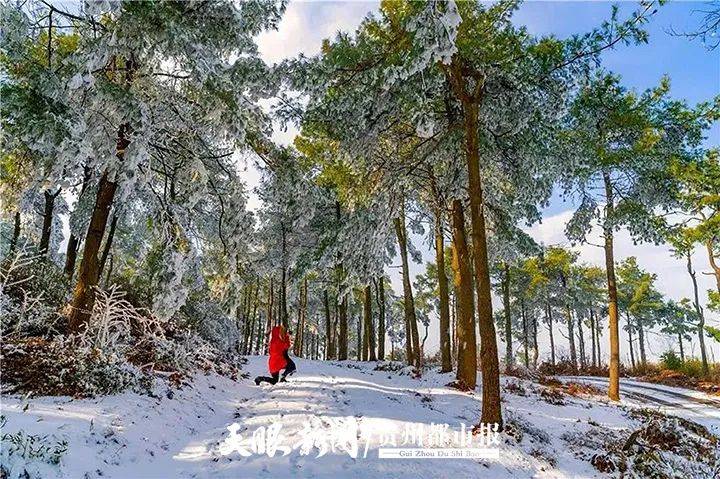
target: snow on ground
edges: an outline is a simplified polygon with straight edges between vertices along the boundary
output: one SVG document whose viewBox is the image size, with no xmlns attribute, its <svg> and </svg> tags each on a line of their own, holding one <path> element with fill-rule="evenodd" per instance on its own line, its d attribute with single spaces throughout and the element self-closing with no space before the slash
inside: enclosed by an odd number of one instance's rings
<svg viewBox="0 0 720 479">
<path fill-rule="evenodd" d="M 620 378 L 621 399 L 624 404 L 637 407 L 644 407 L 675 416 L 690 420 L 706 427 L 714 434 L 720 436 L 720 397 L 708 395 L 702 392 L 659 384 L 642 382 L 630 379 Z M 587 383 L 603 389 L 607 387 L 608 382 L 607 378 L 584 376 L 568 376 L 558 378 L 564 381 L 571 381 Z"/>
<path fill-rule="evenodd" d="M 598 398 L 581 399 L 565 396 L 558 400 L 540 397 L 537 385 L 520 379 L 504 378 L 504 413 L 513 437 L 503 435 L 498 459 L 378 459 L 379 437 L 371 440 L 366 458 L 362 441 L 356 459 L 340 449 L 317 458 L 318 449 L 305 456 L 298 447 L 283 457 L 279 451 L 274 457 L 256 454 L 244 458 L 237 452 L 221 455 L 219 446 L 229 434 L 227 427 L 237 422 L 240 434 L 247 439 L 259 427 L 280 424 L 285 445 L 293 445 L 301 441 L 305 424 L 317 425 L 322 436 L 329 436 L 332 424 L 359 424 L 376 434 L 396 430 L 399 443 L 407 426 L 447 424 L 456 431 L 462 423 L 473 426 L 479 419 L 481 393 L 464 393 L 444 386 L 453 379 L 453 375 L 429 372 L 420 380 L 396 371 L 374 371 L 375 363 L 310 361 L 297 358 L 298 372 L 286 383 L 256 387 L 251 379 L 232 380 L 217 376 L 200 374 L 179 390 L 158 385 L 155 398 L 131 393 L 92 399 L 2 397 L 3 434 L 16 434 L 20 429 L 29 434 L 48 436 L 44 442 L 67 441 L 67 452 L 61 457 L 59 466 L 34 462 L 39 477 L 86 478 L 351 478 L 392 478 L 401 476 L 423 478 L 468 477 L 514 478 L 519 477 L 557 478 L 602 477 L 588 461 L 597 450 L 595 438 L 615 435 L 639 423 L 627 417 L 625 409 Z M 266 357 L 249 357 L 245 370 L 252 376 L 266 372 Z"/>
</svg>

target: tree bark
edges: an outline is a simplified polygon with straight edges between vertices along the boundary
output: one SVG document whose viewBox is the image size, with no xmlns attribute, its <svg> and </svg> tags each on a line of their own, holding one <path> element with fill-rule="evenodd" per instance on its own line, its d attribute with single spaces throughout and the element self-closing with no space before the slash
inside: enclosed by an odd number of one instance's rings
<svg viewBox="0 0 720 479">
<path fill-rule="evenodd" d="M 409 267 L 407 251 L 407 243 L 405 235 L 405 221 L 403 208 L 401 208 L 401 213 L 399 217 L 394 220 L 402 266 L 403 293 L 406 336 L 406 360 L 409 365 L 420 367 L 419 352 L 419 339 L 417 331 L 417 322 L 412 289 L 409 273 Z"/>
<path fill-rule="evenodd" d="M 505 326 L 505 333 L 506 351 L 505 358 L 506 368 L 510 368 L 513 364 L 512 333 L 512 326 L 510 304 L 510 268 L 507 262 L 503 262 L 503 269 L 502 288 Z"/>
<path fill-rule="evenodd" d="M 70 282 L 74 274 L 75 266 L 80 243 L 80 238 L 74 235 L 71 231 L 66 251 L 66 259 L 64 268 L 64 272 L 68 278 Z M 78 202 L 87 189 L 91 176 L 91 172 L 89 167 L 85 165 L 83 180 L 80 192 L 78 198 Z"/>
<path fill-rule="evenodd" d="M 580 367 L 584 369 L 586 367 L 585 346 L 582 325 L 583 318 L 578 314 L 577 320 L 578 334 L 579 358 Z"/>
<path fill-rule="evenodd" d="M 113 241 L 116 228 L 117 220 L 117 214 L 114 214 L 112 219 L 108 233 L 103 249 L 99 266 L 99 275 L 102 275 L 106 262 L 112 246 Z"/>
<path fill-rule="evenodd" d="M 251 315 L 249 328 L 248 338 L 246 342 L 244 355 L 250 354 L 250 346 L 253 340 L 254 339 L 252 335 L 255 329 L 255 324 L 258 320 L 257 316 L 257 312 L 259 300 L 259 292 L 261 287 L 260 282 L 260 277 L 258 277 L 256 281 L 255 293 L 254 295 L 252 315 Z"/>
<path fill-rule="evenodd" d="M 66 252 L 66 259 L 65 261 L 64 272 L 68 278 L 69 281 L 71 281 L 74 274 L 75 267 L 80 241 L 78 237 L 71 233 L 69 238 L 67 247 Z"/>
<path fill-rule="evenodd" d="M 682 334 L 679 333 L 678 336 L 679 343 L 679 347 L 681 359 L 682 363 L 683 361 L 684 363 L 685 359 Z"/>
<path fill-rule="evenodd" d="M 633 338 L 632 331 L 633 325 L 629 314 L 627 315 L 628 331 L 628 341 L 630 353 L 631 365 L 634 370 L 636 368 L 636 364 L 633 345 Z"/>
<path fill-rule="evenodd" d="M 8 256 L 12 256 L 17 248 L 17 245 L 19 240 L 21 229 L 21 214 L 19 210 L 14 213 L 13 234 L 9 245 L 9 249 Z"/>
<path fill-rule="evenodd" d="M 521 318 L 523 330 L 523 337 L 524 359 L 524 364 L 526 368 L 529 368 L 529 349 L 528 340 L 529 338 L 527 321 L 525 309 L 524 301 L 521 297 L 520 302 Z"/>
<path fill-rule="evenodd" d="M 376 361 L 377 359 L 375 348 L 374 330 L 372 312 L 372 293 L 370 284 L 367 284 L 364 289 L 364 309 L 363 307 L 365 330 L 365 342 L 367 345 L 367 360 L 372 361 Z"/>
<path fill-rule="evenodd" d="M 592 311 L 592 307 L 589 311 L 590 319 L 591 344 L 591 352 L 592 366 L 597 367 L 598 365 L 596 351 L 596 330 L 593 309 Z"/>
<path fill-rule="evenodd" d="M 357 360 L 360 361 L 362 360 L 362 316 L 358 314 L 357 321 Z"/>
<path fill-rule="evenodd" d="M 337 358 L 340 360 L 348 360 L 348 338 L 347 299 L 345 294 L 340 301 L 337 310 L 337 315 L 339 324 L 338 329 L 338 334 L 336 338 L 335 345 L 337 348 Z M 342 283 L 344 279 L 344 269 L 341 257 L 339 255 L 337 259 L 338 281 L 338 294 L 340 295 L 342 291 Z M 335 201 L 335 219 L 339 229 L 341 223 L 342 215 L 340 201 Z"/>
<path fill-rule="evenodd" d="M 481 343 L 482 395 L 483 396 L 481 422 L 487 424 L 497 423 L 502 428 L 501 402 L 497 345 L 492 309 L 491 287 L 488 261 L 483 193 L 480 175 L 480 168 L 478 126 L 479 104 L 473 101 L 463 101 L 463 109 L 468 175 L 468 182 L 472 231 L 471 231 L 478 312 L 478 324 Z"/>
<path fill-rule="evenodd" d="M 339 306 L 338 311 L 339 331 L 337 340 L 338 352 L 338 360 L 348 360 L 348 332 L 347 303 L 347 295 L 342 297 Z M 338 267 L 340 275 L 341 282 L 344 275 L 343 267 L 342 264 Z"/>
<path fill-rule="evenodd" d="M 117 187 L 117 183 L 110 181 L 107 171 L 101 178 L 83 249 L 83 255 L 79 269 L 78 280 L 74 292 L 69 322 L 69 328 L 71 332 L 79 332 L 85 325 L 89 319 L 94 303 L 94 288 L 98 285 L 100 271 L 98 255 Z M 118 156 L 122 157 L 129 141 L 125 140 L 125 127 L 121 127 L 118 142 Z"/>
<path fill-rule="evenodd" d="M 268 294 L 266 320 L 266 324 L 264 330 L 258 337 L 258 352 L 262 351 L 267 353 L 268 343 L 268 339 L 272 328 L 275 324 L 275 319 L 273 315 L 275 307 L 274 294 L 274 280 L 271 275 L 269 279 Z"/>
<path fill-rule="evenodd" d="M 538 321 L 537 316 L 533 311 L 532 320 L 532 328 L 533 350 L 533 365 L 534 369 L 537 369 L 539 356 L 538 339 Z"/>
<path fill-rule="evenodd" d="M 287 303 L 287 275 L 286 252 L 286 231 L 284 226 L 281 222 L 282 252 L 282 257 L 281 261 L 282 265 L 280 291 L 280 303 L 279 305 L 280 309 L 279 314 L 282 326 L 289 327 Z"/>
<path fill-rule="evenodd" d="M 329 298 L 328 291 L 326 288 L 323 292 L 323 301 L 325 316 L 325 359 L 327 360 L 334 359 L 333 349 L 332 344 L 332 326 L 330 313 Z"/>
<path fill-rule="evenodd" d="M 606 199 L 604 233 L 604 248 L 606 267 L 608 294 L 609 328 L 610 355 L 609 364 L 609 382 L 608 395 L 610 399 L 616 401 L 620 400 L 619 383 L 620 364 L 618 312 L 617 301 L 617 290 L 615 273 L 613 232 L 611 222 L 614 210 L 614 198 L 610 176 L 607 171 L 603 171 L 603 176 Z"/>
<path fill-rule="evenodd" d="M 440 313 L 439 324 L 441 363 L 441 372 L 448 372 L 452 370 L 450 343 L 450 321 L 449 298 L 448 282 L 445 270 L 445 254 L 442 215 L 439 211 L 436 215 L 435 234 L 435 243 L 436 261 L 438 276 L 438 285 Z"/>
<path fill-rule="evenodd" d="M 384 281 L 384 277 L 380 276 L 378 280 L 376 298 L 378 305 L 378 359 L 382 361 L 385 359 L 385 341 L 386 337 L 385 320 L 386 322 L 385 313 L 385 304 Z"/>
<path fill-rule="evenodd" d="M 698 335 L 700 347 L 703 372 L 705 375 L 709 375 L 709 368 L 705 342 L 704 319 L 704 312 L 699 301 L 699 294 L 696 276 L 696 272 L 693 269 L 690 250 L 687 254 L 687 269 L 692 280 L 694 296 L 694 306 L 699 319 L 698 326 Z M 710 244 L 708 241 L 708 250 L 712 259 L 712 249 Z M 720 280 L 720 276 L 716 276 L 719 280 Z M 719 292 L 720 290 L 720 283 L 719 286 Z M 715 266 L 713 261 L 713 267 Z"/>
<path fill-rule="evenodd" d="M 113 272 L 114 264 L 114 254 L 110 254 L 109 260 L 109 264 L 105 278 L 104 286 L 107 288 L 110 284 L 110 280 Z"/>
<path fill-rule="evenodd" d="M 553 366 L 556 364 L 555 349 L 553 329 L 553 323 L 552 308 L 549 302 L 550 301 L 546 301 L 546 308 L 548 320 L 548 325 L 549 335 L 551 354 L 551 363 Z"/>
<path fill-rule="evenodd" d="M 298 297 L 299 301 L 298 314 L 298 324 L 296 332 L 295 345 L 296 346 L 294 351 L 296 356 L 303 356 L 303 349 L 306 345 L 305 328 L 306 330 L 307 300 L 308 289 L 306 277 L 300 285 Z"/>
<path fill-rule="evenodd" d="M 647 364 L 645 347 L 644 330 L 641 319 L 637 318 L 636 320 L 638 331 L 638 339 L 640 355 L 640 363 L 643 367 Z"/>
<path fill-rule="evenodd" d="M 48 256 L 49 247 L 52 229 L 52 224 L 55 202 L 57 197 L 61 191 L 59 188 L 56 193 L 52 193 L 48 190 L 44 190 L 44 203 L 43 222 L 39 247 L 39 253 L 44 256 Z"/>
<path fill-rule="evenodd" d="M 598 367 L 602 367 L 602 362 L 601 343 L 600 338 L 601 334 L 600 334 L 602 329 L 601 328 L 599 315 L 598 317 L 596 313 L 595 319 L 596 331 L 597 345 L 597 349 Z"/>
<path fill-rule="evenodd" d="M 451 313 L 451 331 L 452 351 L 453 364 L 456 364 L 457 360 L 457 327 L 458 307 L 457 294 L 454 290 L 453 295 Z"/>
<path fill-rule="evenodd" d="M 100 180 L 93 210 L 87 232 L 77 281 L 72 300 L 68 324 L 70 332 L 78 332 L 84 328 L 91 315 L 94 304 L 94 289 L 99 281 L 99 274 L 98 254 L 105 231 L 109 214 L 113 204 L 117 186 L 116 182 L 112 181 L 108 171 L 105 171 Z M 130 126 L 127 122 L 119 126 L 116 142 L 116 153 L 119 163 L 123 162 L 126 149 L 130 143 L 128 137 Z M 135 72 L 138 67 L 132 54 L 126 60 L 124 82 L 129 85 L 133 82 Z"/>
<path fill-rule="evenodd" d="M 457 380 L 464 387 L 474 389 L 477 383 L 477 358 L 474 316 L 474 305 L 469 255 L 465 233 L 465 223 L 463 209 L 460 200 L 455 199 L 452 203 L 453 255 L 452 267 L 454 274 L 453 280 L 457 297 L 457 341 L 458 345 L 457 360 Z"/>
<path fill-rule="evenodd" d="M 577 371 L 577 358 L 575 341 L 574 334 L 574 322 L 571 308 L 569 302 L 565 301 L 565 307 L 567 322 L 568 335 L 570 354 L 570 360 L 572 364 L 573 370 Z M 567 279 L 562 272 L 560 275 L 560 279 L 564 291 L 567 292 L 568 288 Z"/>
</svg>

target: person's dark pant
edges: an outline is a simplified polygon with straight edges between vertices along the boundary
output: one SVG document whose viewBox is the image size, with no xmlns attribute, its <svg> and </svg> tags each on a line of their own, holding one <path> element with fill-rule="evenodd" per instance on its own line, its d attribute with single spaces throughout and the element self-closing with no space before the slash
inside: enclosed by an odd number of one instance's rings
<svg viewBox="0 0 720 479">
<path fill-rule="evenodd" d="M 279 372 L 273 373 L 270 377 L 266 376 L 259 376 L 254 380 L 258 385 L 262 382 L 266 382 L 274 385 L 279 381 L 284 381 L 287 376 L 293 374 L 297 369 L 295 364 L 289 356 L 288 352 L 285 350 L 284 356 L 286 360 L 286 365 L 281 378 Z"/>
<path fill-rule="evenodd" d="M 284 371 L 282 377 L 284 378 L 294 373 L 297 369 L 295 364 L 289 356 L 288 351 L 285 351 L 284 356 L 286 360 L 287 363 Z"/>
<path fill-rule="evenodd" d="M 275 372 L 277 373 L 273 373 L 271 377 L 265 376 L 260 376 L 255 379 L 256 384 L 260 384 L 262 382 L 267 382 L 274 385 L 278 382 L 279 378 L 279 372 Z"/>
</svg>

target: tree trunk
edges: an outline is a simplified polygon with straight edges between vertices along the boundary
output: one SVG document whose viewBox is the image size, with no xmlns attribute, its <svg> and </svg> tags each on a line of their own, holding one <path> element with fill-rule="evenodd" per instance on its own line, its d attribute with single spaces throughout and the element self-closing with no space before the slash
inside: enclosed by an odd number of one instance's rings
<svg viewBox="0 0 720 479">
<path fill-rule="evenodd" d="M 333 321 L 331 329 L 331 352 L 333 359 L 337 359 L 337 351 L 338 339 L 339 309 L 339 303 L 337 295 L 334 297 L 332 317 Z"/>
<path fill-rule="evenodd" d="M 551 355 L 551 363 L 553 366 L 556 364 L 555 351 L 554 337 L 553 330 L 553 323 L 552 308 L 548 300 L 546 303 L 546 308 L 548 320 L 548 326 L 550 343 Z"/>
<path fill-rule="evenodd" d="M 262 351 L 267 352 L 268 343 L 268 339 L 272 328 L 275 324 L 275 319 L 273 315 L 275 305 L 274 302 L 274 281 L 271 275 L 269 279 L 267 308 L 265 329 L 258 337 L 258 352 Z"/>
<path fill-rule="evenodd" d="M 502 288 L 505 326 L 505 331 L 506 353 L 505 358 L 506 368 L 510 368 L 513 364 L 512 334 L 512 330 L 510 298 L 510 269 L 507 262 L 503 262 L 503 269 Z"/>
<path fill-rule="evenodd" d="M 419 339 L 417 331 L 417 322 L 412 289 L 409 273 L 409 267 L 407 251 L 407 241 L 405 235 L 405 227 L 404 208 L 401 208 L 401 213 L 399 217 L 394 220 L 402 266 L 403 291 L 406 337 L 406 360 L 409 365 L 414 365 L 419 368 L 420 367 L 419 350 Z"/>
<path fill-rule="evenodd" d="M 289 328 L 289 321 L 287 303 L 287 232 L 284 223 L 280 222 L 281 232 L 281 276 L 279 306 L 279 312 L 280 322 L 286 329 Z"/>
<path fill-rule="evenodd" d="M 339 331 L 337 340 L 338 352 L 338 360 L 348 360 L 348 337 L 347 298 L 347 294 L 341 298 L 338 311 Z M 338 267 L 340 275 L 339 274 L 341 282 L 344 275 L 344 272 L 342 264 Z"/>
<path fill-rule="evenodd" d="M 440 314 L 440 332 L 441 373 L 452 371 L 450 344 L 450 322 L 449 299 L 448 282 L 445 270 L 445 257 L 442 215 L 437 212 L 435 226 L 435 243 L 436 261 L 438 276 L 438 283 Z"/>
<path fill-rule="evenodd" d="M 597 347 L 597 351 L 598 367 L 602 367 L 602 362 L 601 343 L 600 338 L 602 329 L 600 323 L 600 318 L 599 318 L 596 313 L 595 320 L 596 329 Z"/>
<path fill-rule="evenodd" d="M 524 364 L 526 368 L 529 368 L 529 343 L 528 345 L 529 336 L 524 300 L 520 297 L 520 306 L 521 318 L 523 330 L 523 337 L 524 359 Z"/>
<path fill-rule="evenodd" d="M 105 278 L 105 279 L 104 285 L 106 289 L 111 283 L 110 282 L 113 271 L 114 265 L 114 254 L 110 254 L 109 260 L 109 264 Z"/>
<path fill-rule="evenodd" d="M 378 359 L 382 361 L 385 359 L 385 339 L 386 335 L 385 326 L 385 304 L 384 281 L 384 277 L 380 276 L 378 280 L 376 298 L 378 305 Z"/>
<path fill-rule="evenodd" d="M 460 200 L 455 199 L 452 203 L 453 250 L 453 260 L 452 267 L 454 274 L 453 280 L 457 297 L 457 340 L 458 344 L 457 361 L 457 380 L 462 386 L 474 389 L 477 383 L 477 359 L 472 282 L 470 270 L 470 262 L 465 233 L 465 224 L 463 209 Z"/>
<path fill-rule="evenodd" d="M 591 351 L 592 367 L 598 367 L 597 361 L 596 348 L 596 331 L 593 311 L 592 308 L 589 311 L 590 319 L 591 345 Z"/>
<path fill-rule="evenodd" d="M 360 361 L 362 360 L 362 317 L 359 315 L 357 318 L 357 360 Z"/>
<path fill-rule="evenodd" d="M 339 312 L 338 316 L 339 320 L 338 343 L 338 360 L 348 360 L 348 329 L 347 306 L 347 298 L 346 296 L 342 298 L 339 307 Z"/>
<path fill-rule="evenodd" d="M 80 242 L 80 238 L 74 235 L 71 231 L 66 251 L 66 259 L 64 268 L 64 272 L 68 278 L 70 282 L 74 274 L 75 266 Z M 85 165 L 83 180 L 80 192 L 78 198 L 78 202 L 87 189 L 91 176 L 91 171 L 89 167 Z"/>
<path fill-rule="evenodd" d="M 372 310 L 372 293 L 370 283 L 364 287 L 364 312 L 365 334 L 365 341 L 367 344 L 367 360 L 372 361 L 377 361 L 377 358 L 375 350 L 375 343 Z"/>
<path fill-rule="evenodd" d="M 570 353 L 570 360 L 573 368 L 576 372 L 578 367 L 576 348 L 574 334 L 574 321 L 571 309 L 566 303 L 566 311 L 568 334 L 569 345 Z"/>
<path fill-rule="evenodd" d="M 632 369 L 636 369 L 636 364 L 633 345 L 632 324 L 629 314 L 627 317 L 628 329 L 628 342 L 629 346 L 631 363 Z"/>
<path fill-rule="evenodd" d="M 537 369 L 538 363 L 539 354 L 538 341 L 538 323 L 537 316 L 533 311 L 532 320 L 532 328 L 533 350 L 533 361 L 532 359 L 534 369 Z"/>
<path fill-rule="evenodd" d="M 451 331 L 452 351 L 453 364 L 456 364 L 457 360 L 457 327 L 458 307 L 457 294 L 458 293 L 454 292 L 452 301 L 453 303 L 451 311 Z"/>
<path fill-rule="evenodd" d="M 52 229 L 52 224 L 55 202 L 57 197 L 61 191 L 59 188 L 56 193 L 52 193 L 48 190 L 44 190 L 44 203 L 43 222 L 39 247 L 39 253 L 44 256 L 48 256 L 48 252 L 49 248 Z"/>
<path fill-rule="evenodd" d="M 478 314 L 478 322 L 481 345 L 482 393 L 482 411 L 481 422 L 487 424 L 497 423 L 502 428 L 502 423 L 498 352 L 492 311 L 491 288 L 488 261 L 483 194 L 480 172 L 478 129 L 479 104 L 473 101 L 463 101 L 463 110 L 468 176 L 468 183 L 472 231 L 471 231 Z"/>
<path fill-rule="evenodd" d="M 577 318 L 578 335 L 579 359 L 580 367 L 584 369 L 586 367 L 585 348 L 583 333 L 582 324 L 583 318 L 579 314 Z"/>
<path fill-rule="evenodd" d="M 258 320 L 257 315 L 258 304 L 259 300 L 260 282 L 260 277 L 257 277 L 255 291 L 253 302 L 253 308 L 250 320 L 248 331 L 248 337 L 245 343 L 245 348 L 244 355 L 250 354 L 250 346 L 253 340 L 253 333 L 255 329 L 255 324 Z"/>
<path fill-rule="evenodd" d="M 620 400 L 619 383 L 620 364 L 618 312 L 617 301 L 617 291 L 614 260 L 614 248 L 613 233 L 611 221 L 614 209 L 614 198 L 610 176 L 607 171 L 603 171 L 603 176 L 606 199 L 604 233 L 604 247 L 608 292 L 610 358 L 609 363 L 609 382 L 608 395 L 610 399 L 616 401 Z"/>
<path fill-rule="evenodd" d="M 117 214 L 114 214 L 112 219 L 108 233 L 103 249 L 99 265 L 99 275 L 101 275 L 103 271 L 109 254 L 112 246 L 113 241 L 116 228 L 117 220 Z"/>
<path fill-rule="evenodd" d="M 678 336 L 679 343 L 679 347 L 681 359 L 682 363 L 683 361 L 684 363 L 685 359 L 682 334 L 679 333 Z"/>
<path fill-rule="evenodd" d="M 94 288 L 98 285 L 100 271 L 98 255 L 117 187 L 117 183 L 110 181 L 107 171 L 100 179 L 95 203 L 85 239 L 82 258 L 79 269 L 78 280 L 74 292 L 69 322 L 69 328 L 71 332 L 79 332 L 85 325 L 89 319 L 94 303 Z M 129 142 L 124 139 L 126 126 L 120 128 L 118 143 L 118 157 L 122 157 Z"/>
<path fill-rule="evenodd" d="M 700 348 L 703 373 L 708 376 L 709 373 L 709 368 L 705 342 L 704 319 L 704 312 L 699 301 L 699 294 L 695 270 L 693 269 L 690 250 L 687 254 L 687 269 L 692 281 L 694 297 L 694 306 L 699 319 L 698 326 L 698 333 Z M 712 256 L 712 250 L 709 242 L 708 245 L 708 250 Z"/>
<path fill-rule="evenodd" d="M 300 284 L 298 296 L 298 324 L 296 330 L 295 346 L 294 350 L 295 356 L 303 356 L 303 352 L 306 341 L 305 332 L 306 326 L 307 304 L 307 279 L 303 279 L 305 280 Z"/>
<path fill-rule="evenodd" d="M 636 321 L 638 329 L 638 339 L 640 355 L 640 363 L 643 367 L 647 364 L 645 346 L 644 334 L 644 330 L 642 320 L 638 318 Z"/>
<path fill-rule="evenodd" d="M 8 256 L 12 256 L 17 248 L 17 245 L 19 240 L 21 229 L 21 214 L 19 210 L 14 213 L 13 234 L 9 245 L 9 249 Z"/>
<path fill-rule="evenodd" d="M 300 357 L 302 352 L 302 341 L 303 337 L 302 330 L 302 313 L 301 308 L 298 308 L 297 313 L 297 317 L 295 329 L 295 334 L 293 344 L 293 355 Z"/>
<path fill-rule="evenodd" d="M 75 266 L 77 258 L 77 254 L 79 247 L 80 241 L 78 237 L 71 233 L 69 238 L 67 247 L 66 252 L 66 257 L 64 269 L 64 272 L 68 278 L 69 281 L 71 281 L 74 274 Z"/>
<path fill-rule="evenodd" d="M 572 311 L 569 302 L 565 301 L 565 307 L 567 322 L 568 335 L 570 354 L 570 359 L 573 370 L 577 371 L 578 366 L 576 348 L 574 334 L 574 321 Z M 563 273 L 560 274 L 560 279 L 563 289 L 567 295 L 568 287 L 567 279 Z"/>
<path fill-rule="evenodd" d="M 364 286 L 362 292 L 362 312 L 360 318 L 361 318 L 362 340 L 362 348 L 361 361 L 368 361 L 369 355 L 369 345 L 368 324 L 366 314 L 367 314 L 366 307 L 367 298 L 365 296 L 365 288 L 368 286 Z"/>
<path fill-rule="evenodd" d="M 329 298 L 328 291 L 326 288 L 323 292 L 323 301 L 325 316 L 325 360 L 334 359 L 333 349 L 332 344 L 332 333 L 331 335 L 332 326 L 330 313 Z"/>
</svg>

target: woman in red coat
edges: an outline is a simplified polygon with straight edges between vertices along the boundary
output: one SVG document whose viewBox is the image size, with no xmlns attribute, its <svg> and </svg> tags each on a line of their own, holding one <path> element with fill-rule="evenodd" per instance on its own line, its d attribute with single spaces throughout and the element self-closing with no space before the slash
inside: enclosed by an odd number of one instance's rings
<svg viewBox="0 0 720 479">
<path fill-rule="evenodd" d="M 288 352 L 290 345 L 290 337 L 283 326 L 274 326 L 271 332 L 271 337 L 269 347 L 269 357 L 268 364 L 271 377 L 265 376 L 259 376 L 254 379 L 257 386 L 262 382 L 267 382 L 271 384 L 275 384 L 279 381 L 284 382 L 286 377 L 295 372 L 296 368 L 295 364 L 289 357 Z M 280 371 L 284 369 L 282 377 L 280 377 Z"/>
</svg>

